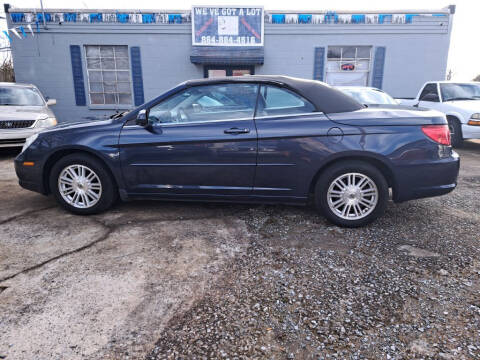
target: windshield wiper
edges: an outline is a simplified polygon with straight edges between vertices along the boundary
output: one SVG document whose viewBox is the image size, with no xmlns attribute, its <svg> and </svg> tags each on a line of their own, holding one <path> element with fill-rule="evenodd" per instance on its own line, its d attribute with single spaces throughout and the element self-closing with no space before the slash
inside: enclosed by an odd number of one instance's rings
<svg viewBox="0 0 480 360">
<path fill-rule="evenodd" d="M 454 98 L 450 98 L 445 100 L 445 101 L 449 101 L 464 100 L 475 100 L 475 98 L 471 97 L 456 97 Z"/>
<path fill-rule="evenodd" d="M 123 112 L 119 112 L 114 114 L 110 116 L 110 119 L 117 119 L 122 117 L 129 111 L 121 111 Z"/>
</svg>

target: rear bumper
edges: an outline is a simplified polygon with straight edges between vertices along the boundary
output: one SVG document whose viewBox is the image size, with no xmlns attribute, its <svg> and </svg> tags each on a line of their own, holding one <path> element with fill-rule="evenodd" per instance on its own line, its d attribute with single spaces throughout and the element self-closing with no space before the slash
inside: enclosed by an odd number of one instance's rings
<svg viewBox="0 0 480 360">
<path fill-rule="evenodd" d="M 436 162 L 402 166 L 400 166 L 395 170 L 396 186 L 394 190 L 394 202 L 400 202 L 415 199 L 438 196 L 446 194 L 454 190 L 457 184 L 457 180 L 460 164 L 460 160 L 457 153 L 453 152 L 451 156 L 445 159 L 440 160 Z"/>
</svg>

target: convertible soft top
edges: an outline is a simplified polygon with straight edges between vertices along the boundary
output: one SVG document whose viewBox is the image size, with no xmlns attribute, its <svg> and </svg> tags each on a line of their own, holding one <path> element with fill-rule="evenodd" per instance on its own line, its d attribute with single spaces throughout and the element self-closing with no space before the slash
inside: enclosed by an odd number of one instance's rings
<svg viewBox="0 0 480 360">
<path fill-rule="evenodd" d="M 226 77 L 209 79 L 189 80 L 182 84 L 187 87 L 211 84 L 232 83 L 243 83 L 247 82 L 268 83 L 289 88 L 313 103 L 317 110 L 326 113 L 337 113 L 355 111 L 365 107 L 349 96 L 325 83 L 319 81 L 285 76 L 273 75 L 246 75 L 248 76 Z"/>
</svg>

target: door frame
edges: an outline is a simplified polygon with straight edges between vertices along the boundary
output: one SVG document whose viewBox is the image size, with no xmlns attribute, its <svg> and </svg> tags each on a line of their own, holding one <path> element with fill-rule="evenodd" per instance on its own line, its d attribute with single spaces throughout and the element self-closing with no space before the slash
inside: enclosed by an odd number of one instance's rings
<svg viewBox="0 0 480 360">
<path fill-rule="evenodd" d="M 204 65 L 204 78 L 208 78 L 208 71 L 211 70 L 225 70 L 226 72 L 226 76 L 232 76 L 233 69 L 234 70 L 250 70 L 250 74 L 253 75 L 255 74 L 255 69 L 254 65 Z"/>
</svg>

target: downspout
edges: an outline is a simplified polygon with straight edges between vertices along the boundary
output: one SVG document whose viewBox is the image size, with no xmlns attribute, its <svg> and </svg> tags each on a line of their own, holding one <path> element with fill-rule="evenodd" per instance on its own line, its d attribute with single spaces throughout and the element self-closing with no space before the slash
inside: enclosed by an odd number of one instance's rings
<svg viewBox="0 0 480 360">
<path fill-rule="evenodd" d="M 41 9 L 43 21 L 44 29 L 46 29 L 47 31 L 48 28 L 46 24 L 45 14 L 43 4 L 43 0 L 40 0 Z"/>
</svg>

